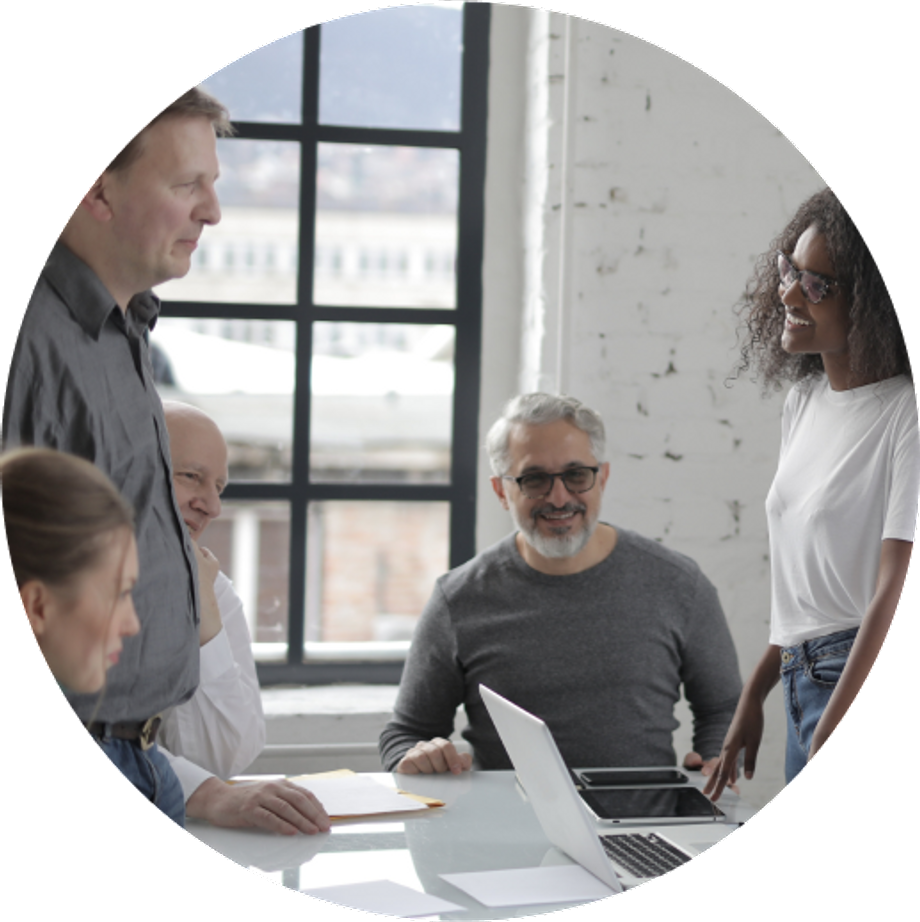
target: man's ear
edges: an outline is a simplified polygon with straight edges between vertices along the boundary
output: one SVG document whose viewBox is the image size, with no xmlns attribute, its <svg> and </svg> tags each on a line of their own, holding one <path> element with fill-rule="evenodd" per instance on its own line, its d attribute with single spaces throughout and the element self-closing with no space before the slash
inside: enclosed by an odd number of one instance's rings
<svg viewBox="0 0 920 922">
<path fill-rule="evenodd" d="M 104 172 L 96 181 L 81 201 L 81 205 L 96 221 L 105 222 L 110 220 L 113 214 L 110 202 L 110 191 L 111 175 Z"/>
<path fill-rule="evenodd" d="M 604 462 L 600 465 L 600 469 L 598 473 L 598 478 L 600 482 L 601 490 L 602 492 L 605 487 L 610 473 L 610 466 L 609 462 Z"/>
<path fill-rule="evenodd" d="M 504 509 L 509 510 L 509 502 L 504 489 L 504 482 L 501 477 L 493 476 L 491 479 L 491 484 L 494 491 Z"/>
</svg>

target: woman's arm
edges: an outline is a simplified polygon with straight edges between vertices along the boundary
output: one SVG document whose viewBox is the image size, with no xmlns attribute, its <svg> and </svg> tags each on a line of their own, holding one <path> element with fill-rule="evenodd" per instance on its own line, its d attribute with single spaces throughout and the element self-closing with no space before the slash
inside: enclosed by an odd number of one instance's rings
<svg viewBox="0 0 920 922">
<path fill-rule="evenodd" d="M 737 780 L 738 754 L 744 749 L 744 774 L 747 779 L 753 778 L 757 755 L 762 740 L 764 720 L 763 706 L 767 696 L 780 679 L 781 651 L 780 646 L 770 645 L 760 660 L 743 688 L 734 716 L 725 738 L 719 758 L 703 790 L 714 802 L 718 799 L 726 785 L 734 785 Z"/>
<path fill-rule="evenodd" d="M 886 538 L 882 542 L 876 590 L 859 630 L 838 683 L 813 734 L 809 757 L 813 757 L 840 722 L 862 686 L 885 639 L 899 600 L 908 568 L 913 542 Z"/>
</svg>

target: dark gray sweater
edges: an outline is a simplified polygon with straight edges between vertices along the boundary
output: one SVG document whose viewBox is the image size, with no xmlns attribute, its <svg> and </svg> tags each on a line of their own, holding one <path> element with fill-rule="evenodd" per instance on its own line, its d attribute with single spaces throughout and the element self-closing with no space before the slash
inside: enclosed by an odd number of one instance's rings
<svg viewBox="0 0 920 922">
<path fill-rule="evenodd" d="M 384 767 L 391 772 L 407 750 L 420 741 L 452 734 L 456 708 L 463 703 L 470 723 L 462 734 L 473 746 L 475 768 L 509 769 L 511 765 L 478 692 L 480 681 L 547 722 L 565 761 L 571 766 L 671 765 L 676 762 L 671 736 L 678 724 L 673 713 L 682 683 L 694 717 L 694 749 L 707 759 L 718 754 L 742 687 L 736 653 L 715 588 L 692 560 L 622 528 L 614 551 L 598 565 L 572 576 L 551 576 L 536 571 L 522 560 L 512 535 L 440 578 L 416 629 L 392 717 L 380 736 L 379 748 Z"/>
</svg>

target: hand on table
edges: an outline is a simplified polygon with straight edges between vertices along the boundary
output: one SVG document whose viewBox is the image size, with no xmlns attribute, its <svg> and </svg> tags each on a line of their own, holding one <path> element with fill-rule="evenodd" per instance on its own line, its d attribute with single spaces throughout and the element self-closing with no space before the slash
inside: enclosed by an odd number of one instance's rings
<svg viewBox="0 0 920 922">
<path fill-rule="evenodd" d="M 687 754 L 683 761 L 683 767 L 688 770 L 693 771 L 700 771 L 704 777 L 709 777 L 715 769 L 719 761 L 719 757 L 714 757 L 705 761 L 698 752 L 693 751 Z"/>
<path fill-rule="evenodd" d="M 694 751 L 687 754 L 683 761 L 683 767 L 690 771 L 699 771 L 703 777 L 709 778 L 717 769 L 720 761 L 719 756 L 704 760 L 700 754 Z M 733 783 L 727 784 L 735 793 L 739 793 L 737 785 Z"/>
<path fill-rule="evenodd" d="M 330 828 L 329 818 L 318 799 L 308 790 L 287 780 L 258 782 L 250 784 L 229 784 L 213 776 L 199 786 L 186 802 L 186 812 L 189 817 L 207 820 L 216 826 L 231 828 L 257 827 L 284 834 L 328 832 Z"/>
<path fill-rule="evenodd" d="M 458 752 L 453 743 L 443 738 L 436 738 L 429 741 L 421 741 L 409 749 L 397 766 L 396 771 L 404 774 L 433 773 L 446 773 L 459 774 L 472 768 L 472 755 L 465 752 Z"/>
</svg>

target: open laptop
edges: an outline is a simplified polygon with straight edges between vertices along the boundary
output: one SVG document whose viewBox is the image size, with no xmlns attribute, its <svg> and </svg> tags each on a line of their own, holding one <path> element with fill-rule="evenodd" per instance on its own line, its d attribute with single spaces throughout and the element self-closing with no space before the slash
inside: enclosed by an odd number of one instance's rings
<svg viewBox="0 0 920 922">
<path fill-rule="evenodd" d="M 684 863 L 700 852 L 695 849 L 681 846 L 658 832 L 626 832 L 601 834 L 578 792 L 548 728 L 543 721 L 499 695 L 480 683 L 481 695 L 544 832 L 552 844 L 596 876 L 615 891 L 634 886 Z"/>
</svg>

